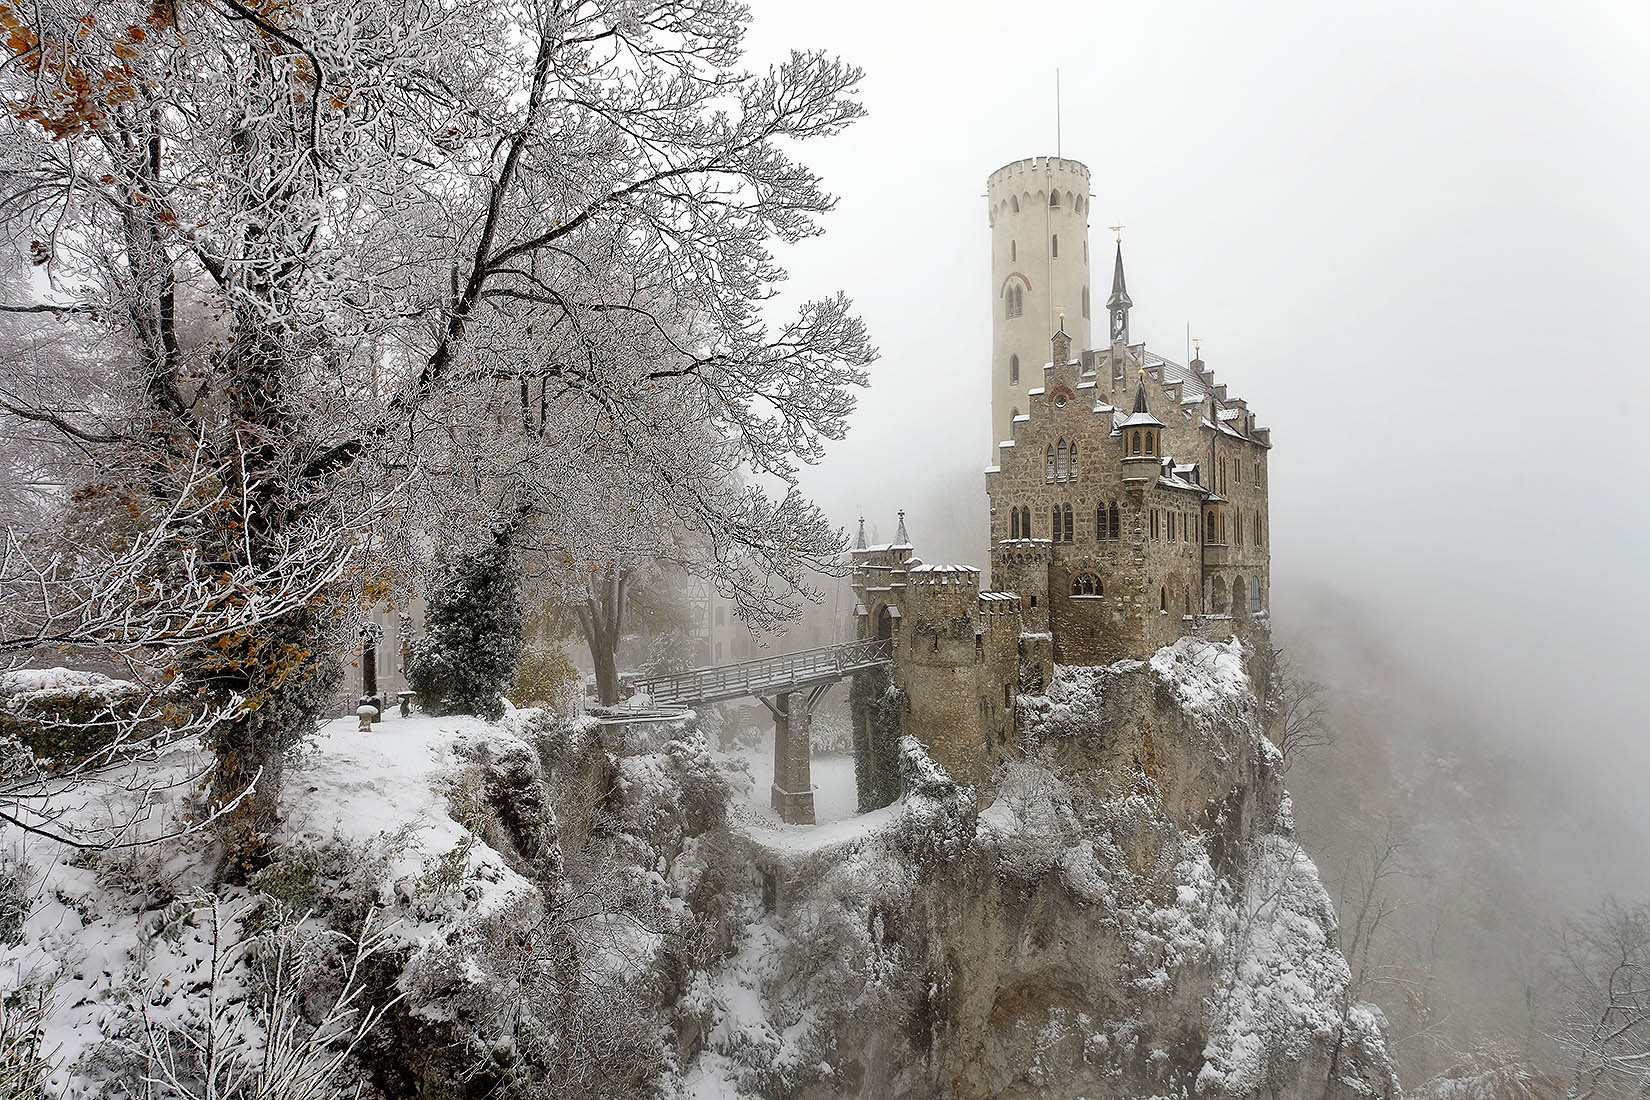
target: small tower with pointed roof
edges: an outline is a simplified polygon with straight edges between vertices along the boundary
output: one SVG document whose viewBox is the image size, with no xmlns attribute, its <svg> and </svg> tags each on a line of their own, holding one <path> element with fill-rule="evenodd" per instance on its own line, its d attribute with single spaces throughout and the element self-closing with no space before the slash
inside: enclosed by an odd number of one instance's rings
<svg viewBox="0 0 1650 1100">
<path fill-rule="evenodd" d="M 1127 346 L 1129 342 L 1129 312 L 1132 305 L 1132 300 L 1127 291 L 1119 237 L 1116 247 L 1113 282 L 1107 305 L 1110 316 L 1110 341 L 1113 346 Z"/>
<path fill-rule="evenodd" d="M 1122 437 L 1123 449 L 1121 464 L 1122 475 L 1125 482 L 1155 480 L 1162 463 L 1162 432 L 1165 425 L 1152 414 L 1149 408 L 1145 372 L 1142 368 L 1131 414 L 1117 426 Z"/>
</svg>

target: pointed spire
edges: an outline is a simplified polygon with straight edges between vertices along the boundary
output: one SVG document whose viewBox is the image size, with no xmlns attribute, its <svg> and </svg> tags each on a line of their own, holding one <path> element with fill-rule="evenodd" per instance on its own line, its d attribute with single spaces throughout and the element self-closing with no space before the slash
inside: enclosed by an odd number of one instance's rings
<svg viewBox="0 0 1650 1100">
<path fill-rule="evenodd" d="M 1132 302 L 1126 290 L 1124 268 L 1121 256 L 1121 246 L 1119 241 L 1116 248 L 1113 283 L 1110 297 L 1107 303 L 1108 310 L 1126 309 L 1132 307 Z"/>
<path fill-rule="evenodd" d="M 865 521 L 863 515 L 859 519 L 858 530 L 853 549 L 860 550 L 866 549 L 868 545 L 865 528 Z"/>
<path fill-rule="evenodd" d="M 1145 413 L 1149 414 L 1147 390 L 1144 370 L 1139 371 L 1140 376 L 1134 406 L 1132 412 L 1137 414 Z"/>
<path fill-rule="evenodd" d="M 1133 305 L 1126 289 L 1123 262 L 1121 256 L 1121 245 L 1119 240 L 1116 253 L 1112 291 L 1106 305 L 1110 315 L 1110 339 L 1113 346 L 1129 344 L 1129 309 Z"/>
<path fill-rule="evenodd" d="M 907 533 L 905 522 L 905 512 L 901 509 L 898 513 L 898 524 L 895 539 L 895 544 L 903 546 L 909 545 L 909 537 Z"/>
</svg>

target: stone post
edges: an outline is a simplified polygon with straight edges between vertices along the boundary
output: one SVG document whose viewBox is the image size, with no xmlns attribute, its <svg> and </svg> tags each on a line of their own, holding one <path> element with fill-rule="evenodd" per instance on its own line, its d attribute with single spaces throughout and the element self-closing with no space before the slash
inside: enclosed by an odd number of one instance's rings
<svg viewBox="0 0 1650 1100">
<path fill-rule="evenodd" d="M 383 715 L 383 700 L 379 692 L 376 661 L 377 645 L 383 633 L 382 629 L 376 622 L 369 620 L 362 625 L 360 634 L 362 645 L 361 659 L 362 681 L 363 686 L 357 714 L 370 707 L 373 712 L 371 719 L 363 718 L 362 728 L 370 728 L 370 721 Z"/>
<path fill-rule="evenodd" d="M 787 824 L 815 824 L 814 798 L 811 780 L 811 754 L 810 731 L 812 705 L 818 699 L 819 689 L 809 692 L 786 692 L 779 694 L 771 701 L 763 699 L 775 720 L 774 776 L 771 788 L 771 804 Z"/>
</svg>

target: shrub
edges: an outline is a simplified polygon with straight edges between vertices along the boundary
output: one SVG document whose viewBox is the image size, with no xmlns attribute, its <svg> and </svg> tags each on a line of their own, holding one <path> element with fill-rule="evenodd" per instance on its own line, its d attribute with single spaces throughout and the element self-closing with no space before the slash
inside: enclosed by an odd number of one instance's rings
<svg viewBox="0 0 1650 1100">
<path fill-rule="evenodd" d="M 681 634 L 674 633 L 652 637 L 649 646 L 648 657 L 640 670 L 642 677 L 654 677 L 675 675 L 689 671 L 695 666 L 693 642 Z"/>
<path fill-rule="evenodd" d="M 23 942 L 24 925 L 32 906 L 28 890 L 30 873 L 29 864 L 8 859 L 0 863 L 0 944 L 7 946 L 17 946 Z"/>
<path fill-rule="evenodd" d="M 148 723 L 134 728 L 134 717 L 146 698 L 135 685 L 98 675 L 58 668 L 18 671 L 0 677 L 0 741 L 20 746 L 44 766 L 72 766 L 106 749 L 123 737 L 145 736 L 160 729 Z"/>
<path fill-rule="evenodd" d="M 49 1053 L 43 1049 L 47 996 L 43 991 L 24 989 L 0 996 L 0 1095 L 12 1100 L 48 1100 L 47 1082 L 54 1068 Z"/>
<path fill-rule="evenodd" d="M 509 694 L 510 701 L 519 708 L 538 706 L 563 714 L 571 713 L 578 697 L 580 676 L 565 651 L 558 646 L 533 645 L 525 649 L 517 669 L 514 686 Z"/>
<path fill-rule="evenodd" d="M 470 713 L 495 721 L 503 714 L 503 696 L 511 687 L 521 658 L 523 614 L 519 574 L 513 562 L 511 529 L 506 529 L 478 550 L 453 558 L 444 565 L 429 594 L 424 635 L 414 643 L 408 666 L 408 678 L 424 709 L 431 714 Z"/>
</svg>

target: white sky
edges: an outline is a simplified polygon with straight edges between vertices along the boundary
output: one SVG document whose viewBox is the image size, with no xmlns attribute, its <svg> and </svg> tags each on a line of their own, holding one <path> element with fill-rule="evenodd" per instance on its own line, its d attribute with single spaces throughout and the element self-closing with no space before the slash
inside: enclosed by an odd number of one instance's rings
<svg viewBox="0 0 1650 1100">
<path fill-rule="evenodd" d="M 1523 731 L 1577 748 L 1622 747 L 1650 768 L 1650 731 L 1637 688 L 1649 673 L 1650 525 L 1641 496 L 1650 468 L 1650 388 L 1636 351 L 1650 279 L 1650 6 L 1641 3 L 1065 4 L 755 0 L 752 45 L 761 59 L 791 47 L 824 47 L 864 67 L 868 120 L 802 154 L 842 199 L 823 236 L 785 254 L 795 296 L 847 290 L 883 351 L 849 437 L 803 483 L 843 526 L 864 512 L 887 538 L 903 506 L 920 555 L 982 564 L 991 308 L 984 184 L 989 172 L 1012 159 L 1054 152 L 1054 68 L 1062 70 L 1064 154 L 1091 166 L 1095 256 L 1108 255 L 1107 223 L 1123 222 L 1135 337 L 1180 360 L 1188 321 L 1210 365 L 1273 431 L 1271 534 L 1278 614 L 1311 583 L 1327 581 L 1370 603 L 1416 657 L 1460 679 L 1464 694 Z"/>
</svg>

